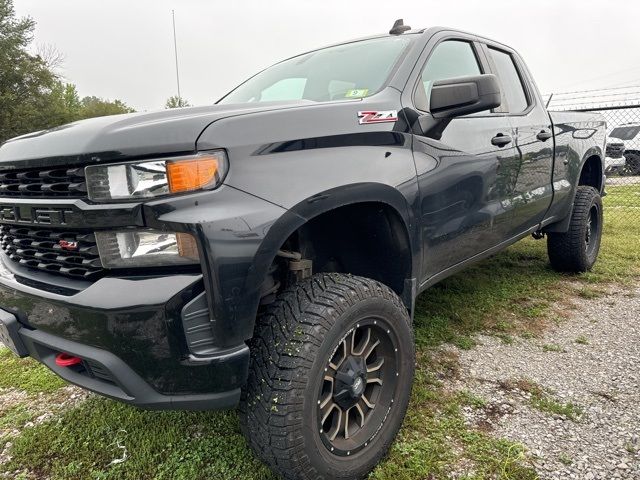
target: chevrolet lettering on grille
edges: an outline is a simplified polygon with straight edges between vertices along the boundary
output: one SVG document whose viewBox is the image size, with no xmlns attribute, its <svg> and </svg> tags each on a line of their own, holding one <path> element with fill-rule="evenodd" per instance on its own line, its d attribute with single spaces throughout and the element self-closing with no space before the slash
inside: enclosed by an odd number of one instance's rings
<svg viewBox="0 0 640 480">
<path fill-rule="evenodd" d="M 44 225 L 66 225 L 70 219 L 70 217 L 74 215 L 74 211 L 66 209 L 37 208 L 29 206 L 0 206 L 0 222 L 5 223 L 35 224 Z"/>
</svg>

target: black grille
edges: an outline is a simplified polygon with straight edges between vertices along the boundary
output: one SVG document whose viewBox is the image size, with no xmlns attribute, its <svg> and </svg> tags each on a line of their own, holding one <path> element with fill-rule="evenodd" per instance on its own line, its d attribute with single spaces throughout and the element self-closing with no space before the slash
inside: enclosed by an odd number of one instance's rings
<svg viewBox="0 0 640 480">
<path fill-rule="evenodd" d="M 90 232 L 79 232 L 57 231 L 32 227 L 25 227 L 9 225 L 2 225 L 0 229 L 0 246 L 12 261 L 27 267 L 52 273 L 89 280 L 93 280 L 100 277 L 104 272 L 99 257 L 94 234 Z"/>
<path fill-rule="evenodd" d="M 0 197 L 83 197 L 86 193 L 86 186 L 83 167 L 79 168 L 71 168 L 35 169 L 19 171 L 7 171 L 0 173 Z"/>
<path fill-rule="evenodd" d="M 625 147 L 623 143 L 608 143 L 606 147 L 606 156 L 612 158 L 618 158 L 622 157 L 625 149 Z"/>
</svg>

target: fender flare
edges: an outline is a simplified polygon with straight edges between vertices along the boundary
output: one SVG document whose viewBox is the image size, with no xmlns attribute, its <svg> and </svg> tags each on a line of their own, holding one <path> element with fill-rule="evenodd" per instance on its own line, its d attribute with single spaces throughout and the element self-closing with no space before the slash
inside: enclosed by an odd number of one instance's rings
<svg viewBox="0 0 640 480">
<path fill-rule="evenodd" d="M 575 197 L 581 174 L 588 159 L 594 157 L 599 157 L 601 164 L 601 169 L 603 177 L 602 182 L 601 194 L 604 193 L 605 180 L 604 179 L 604 158 L 601 147 L 596 146 L 592 146 L 584 153 L 580 162 L 579 167 L 575 172 L 573 185 L 571 193 L 571 203 L 569 206 L 567 214 L 562 219 L 548 225 L 543 228 L 543 232 L 560 233 L 564 233 L 568 231 L 572 216 Z"/>
<path fill-rule="evenodd" d="M 408 201 L 400 191 L 390 186 L 384 184 L 367 182 L 343 186 L 317 193 L 295 205 L 273 223 L 255 254 L 245 290 L 249 295 L 253 294 L 253 298 L 246 299 L 256 306 L 256 314 L 259 301 L 260 288 L 281 246 L 293 233 L 307 222 L 320 215 L 344 206 L 365 203 L 378 203 L 383 204 L 393 209 L 403 223 L 406 235 L 411 251 L 411 263 L 412 277 L 416 277 L 419 266 L 419 256 L 420 250 L 416 235 L 415 220 Z"/>
</svg>

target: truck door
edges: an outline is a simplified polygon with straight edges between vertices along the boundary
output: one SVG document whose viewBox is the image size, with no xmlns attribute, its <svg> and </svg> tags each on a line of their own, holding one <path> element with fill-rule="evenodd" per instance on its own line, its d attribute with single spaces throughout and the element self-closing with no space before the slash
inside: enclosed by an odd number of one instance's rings
<svg viewBox="0 0 640 480">
<path fill-rule="evenodd" d="M 508 168 L 511 175 L 509 189 L 508 208 L 513 210 L 508 231 L 510 237 L 516 236 L 528 230 L 542 221 L 553 197 L 552 176 L 554 156 L 554 144 L 550 119 L 522 61 L 516 53 L 507 49 L 503 46 L 494 46 L 490 44 L 482 46 L 492 70 L 498 76 L 503 97 L 502 111 L 507 113 L 513 130 L 512 134 L 518 154 L 516 161 Z"/>
<path fill-rule="evenodd" d="M 414 135 L 414 152 L 420 196 L 419 212 L 423 239 L 423 281 L 500 243 L 505 240 L 505 227 L 510 221 L 505 215 L 503 204 L 508 195 L 502 186 L 500 167 L 502 162 L 513 163 L 518 155 L 511 137 L 511 125 L 505 115 L 488 111 L 441 121 L 430 131 Z M 487 73 L 488 67 L 480 61 L 479 46 L 470 39 L 449 38 L 439 42 L 430 52 L 419 77 L 412 101 L 419 114 L 430 116 L 419 108 L 429 98 L 431 85 L 437 80 Z"/>
</svg>

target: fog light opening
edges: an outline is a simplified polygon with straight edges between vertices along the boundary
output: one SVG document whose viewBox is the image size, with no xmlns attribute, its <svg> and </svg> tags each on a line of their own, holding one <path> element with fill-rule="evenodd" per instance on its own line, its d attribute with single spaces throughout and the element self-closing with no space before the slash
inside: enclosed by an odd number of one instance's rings
<svg viewBox="0 0 640 480">
<path fill-rule="evenodd" d="M 56 365 L 60 367 L 70 367 L 78 365 L 82 363 L 82 359 L 79 357 L 70 355 L 66 353 L 60 353 L 56 356 L 55 361 Z"/>
</svg>

